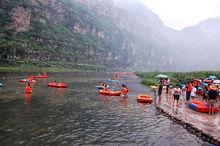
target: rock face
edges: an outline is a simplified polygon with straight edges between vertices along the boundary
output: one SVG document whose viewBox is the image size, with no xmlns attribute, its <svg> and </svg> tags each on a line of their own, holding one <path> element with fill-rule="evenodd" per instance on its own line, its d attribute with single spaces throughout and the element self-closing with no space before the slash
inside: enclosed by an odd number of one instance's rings
<svg viewBox="0 0 220 146">
<path fill-rule="evenodd" d="M 0 35 L 2 39 L 0 41 L 0 54 L 1 60 L 0 64 L 9 64 L 7 63 L 19 64 L 26 63 L 39 64 L 43 66 L 53 66 L 55 62 L 59 62 L 61 66 L 92 66 L 96 68 L 104 68 L 108 70 L 117 69 L 124 69 L 148 71 L 153 70 L 158 70 L 162 71 L 169 70 L 189 70 L 194 66 L 186 66 L 184 59 L 186 55 L 190 56 L 190 50 L 194 50 L 194 54 L 197 48 L 204 47 L 204 38 L 200 38 L 201 34 L 193 28 L 188 29 L 178 32 L 165 27 L 157 15 L 137 0 L 45 0 L 32 0 L 28 1 L 22 0 L 0 0 L 0 7 L 4 11 L 0 11 Z M 197 33 L 197 40 L 189 40 L 193 33 Z M 188 58 L 186 64 L 192 64 Z M 209 40 L 213 39 L 210 32 L 206 33 L 210 33 Z M 196 59 L 199 60 L 200 56 Z"/>
<path fill-rule="evenodd" d="M 30 26 L 31 13 L 30 10 L 24 8 L 19 6 L 15 7 L 14 7 L 11 12 L 12 14 L 11 13 L 12 23 L 12 27 L 18 32 L 23 32 L 27 31 Z"/>
<path fill-rule="evenodd" d="M 2 9 L 4 5 L 4 1 L 2 0 L 0 0 L 0 9 Z"/>
</svg>

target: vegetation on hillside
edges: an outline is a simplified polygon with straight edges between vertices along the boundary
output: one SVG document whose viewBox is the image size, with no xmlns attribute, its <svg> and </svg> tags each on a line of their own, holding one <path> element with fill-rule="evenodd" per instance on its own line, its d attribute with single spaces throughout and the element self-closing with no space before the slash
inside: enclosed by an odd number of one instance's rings
<svg viewBox="0 0 220 146">
<path fill-rule="evenodd" d="M 59 15 L 54 13 L 55 7 L 50 4 L 34 6 L 23 0 L 5 0 L 4 11 L 0 11 L 0 64 L 2 66 L 13 66 L 28 65 L 50 67 L 59 66 L 60 62 L 66 62 L 68 67 L 83 66 L 85 70 L 89 66 L 93 66 L 94 70 L 101 69 L 105 70 L 108 68 L 115 67 L 117 61 L 119 67 L 124 67 L 127 65 L 125 59 L 126 53 L 122 54 L 122 59 L 115 60 L 114 56 L 121 52 L 120 49 L 122 47 L 121 40 L 123 35 L 127 35 L 125 31 L 121 31 L 110 17 L 106 16 L 101 18 L 98 13 L 81 4 L 63 0 L 58 1 L 62 3 L 62 5 L 65 12 L 60 16 L 60 18 L 52 15 Z M 11 26 L 12 21 L 11 10 L 17 6 L 21 6 L 30 11 L 31 15 L 31 26 L 26 32 L 18 32 L 13 28 Z M 74 33 L 72 29 L 78 23 L 81 30 L 86 32 L 80 32 Z M 45 13 L 49 13 L 55 20 L 50 20 L 46 18 Z M 110 59 L 116 62 L 108 61 L 108 54 L 110 51 L 112 55 Z M 106 36 L 101 37 L 96 34 L 102 33 Z M 40 16 L 44 22 L 39 21 Z M 57 64 L 52 62 L 57 62 Z"/>
</svg>

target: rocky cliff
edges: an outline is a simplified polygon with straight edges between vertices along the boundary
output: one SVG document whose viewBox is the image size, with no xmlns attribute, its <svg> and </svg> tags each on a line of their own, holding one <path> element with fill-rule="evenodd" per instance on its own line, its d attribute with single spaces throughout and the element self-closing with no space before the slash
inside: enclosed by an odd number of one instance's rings
<svg viewBox="0 0 220 146">
<path fill-rule="evenodd" d="M 73 67 L 77 68 L 114 70 L 115 69 L 129 69 L 146 71 L 153 70 L 179 70 L 186 69 L 184 58 L 190 55 L 190 49 L 195 50 L 205 45 L 200 43 L 202 39 L 200 34 L 193 28 L 189 28 L 180 32 L 175 31 L 164 26 L 161 20 L 149 9 L 137 0 L 45 0 L 0 0 L 0 55 L 1 65 L 23 65 L 25 64 L 32 65 L 58 67 Z M 198 36 L 193 38 L 195 40 L 188 40 L 195 32 Z M 191 64 L 190 59 L 187 59 L 187 63 Z M 197 61 L 201 58 L 198 56 Z M 189 69 L 194 66 L 189 66 Z"/>
</svg>

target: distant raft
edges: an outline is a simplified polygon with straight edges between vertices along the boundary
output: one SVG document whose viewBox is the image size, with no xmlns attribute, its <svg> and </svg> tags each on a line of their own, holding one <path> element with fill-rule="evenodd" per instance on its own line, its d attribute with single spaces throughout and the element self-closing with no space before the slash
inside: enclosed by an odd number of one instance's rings
<svg viewBox="0 0 220 146">
<path fill-rule="evenodd" d="M 34 77 L 38 78 L 47 78 L 47 76 L 45 75 L 38 75 Z"/>
<path fill-rule="evenodd" d="M 108 79 L 108 82 L 120 83 L 120 81 L 118 80 Z"/>
<path fill-rule="evenodd" d="M 149 87 L 153 89 L 153 90 L 157 89 L 157 86 L 151 86 Z"/>
<path fill-rule="evenodd" d="M 148 95 L 144 94 L 140 94 L 137 96 L 137 100 L 138 102 L 147 103 L 151 104 L 153 102 L 152 98 Z"/>
<path fill-rule="evenodd" d="M 97 89 L 99 89 L 103 90 L 104 88 L 104 86 L 96 86 Z M 107 85 L 108 89 L 111 88 L 111 87 Z"/>
<path fill-rule="evenodd" d="M 120 96 L 121 95 L 121 91 L 107 91 L 101 90 L 100 89 L 99 94 L 103 95 L 114 96 Z"/>
<path fill-rule="evenodd" d="M 64 83 L 59 83 L 52 82 L 48 83 L 49 88 L 50 87 L 61 88 L 67 88 L 67 85 Z"/>
<path fill-rule="evenodd" d="M 208 105 L 203 103 L 204 102 L 194 100 L 194 102 L 193 100 L 190 104 L 189 102 L 189 107 L 194 110 L 200 112 L 204 113 L 208 113 L 209 111 Z M 214 113 L 217 113 L 219 111 L 217 107 L 214 107 L 213 110 Z"/>
<path fill-rule="evenodd" d="M 23 79 L 20 79 L 20 82 L 31 83 L 36 83 L 36 80 Z"/>
</svg>

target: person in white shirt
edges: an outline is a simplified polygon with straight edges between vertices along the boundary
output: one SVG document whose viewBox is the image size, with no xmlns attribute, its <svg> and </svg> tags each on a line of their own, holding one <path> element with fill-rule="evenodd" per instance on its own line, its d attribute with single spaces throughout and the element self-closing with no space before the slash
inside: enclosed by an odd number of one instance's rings
<svg viewBox="0 0 220 146">
<path fill-rule="evenodd" d="M 181 88 L 180 90 L 179 85 L 175 85 L 177 86 L 173 89 L 173 96 L 174 100 L 173 101 L 173 106 L 175 104 L 175 100 L 176 100 L 176 104 L 178 107 L 178 103 L 181 93 Z"/>
<path fill-rule="evenodd" d="M 192 100 L 196 98 L 196 91 L 197 91 L 195 86 L 193 86 L 192 89 L 190 96 L 192 99 Z"/>
</svg>

